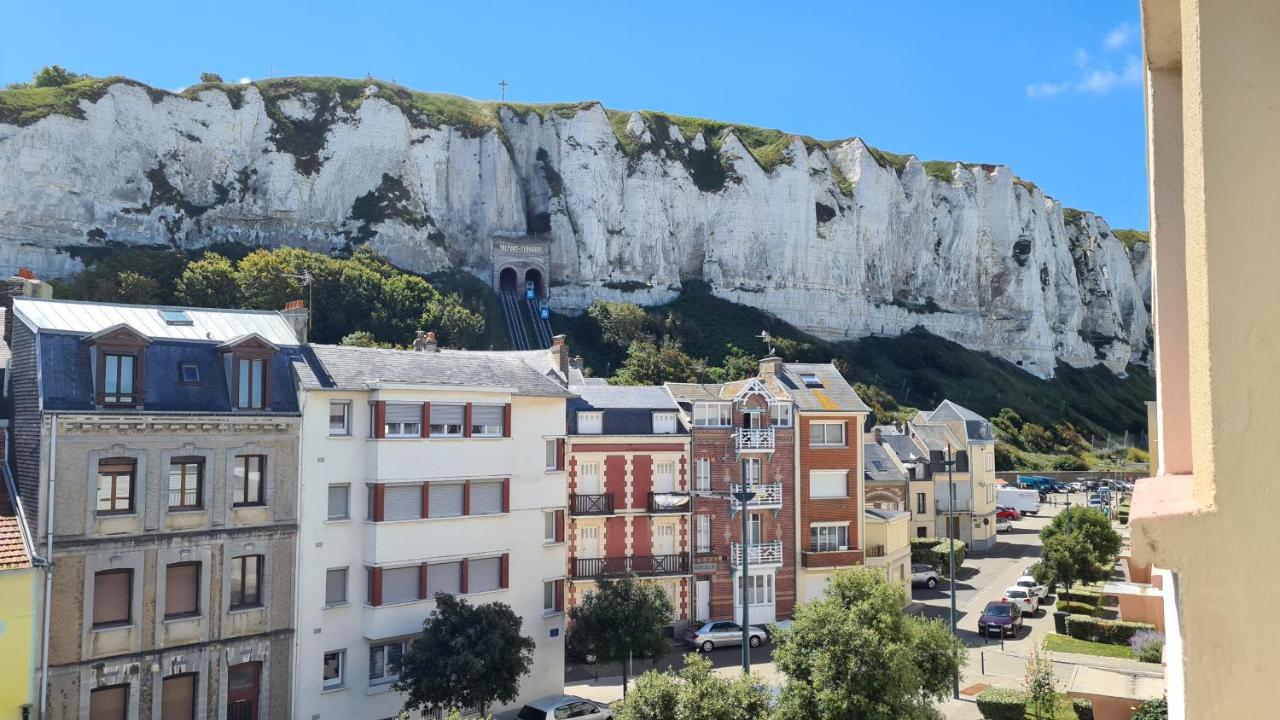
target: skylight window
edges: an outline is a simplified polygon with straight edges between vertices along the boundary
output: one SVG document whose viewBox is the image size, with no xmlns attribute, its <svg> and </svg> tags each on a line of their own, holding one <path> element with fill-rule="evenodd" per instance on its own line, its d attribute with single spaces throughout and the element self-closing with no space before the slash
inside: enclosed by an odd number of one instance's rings
<svg viewBox="0 0 1280 720">
<path fill-rule="evenodd" d="M 171 310 L 161 309 L 158 312 L 167 325 L 174 326 L 189 326 L 193 325 L 193 321 L 184 310 Z"/>
<path fill-rule="evenodd" d="M 180 374 L 180 380 L 181 384 L 198 384 L 200 381 L 199 368 L 197 364 L 193 362 L 183 362 L 179 364 Z"/>
<path fill-rule="evenodd" d="M 822 382 L 815 373 L 801 373 L 800 378 L 805 386 L 811 388 L 820 388 L 824 386 Z"/>
</svg>

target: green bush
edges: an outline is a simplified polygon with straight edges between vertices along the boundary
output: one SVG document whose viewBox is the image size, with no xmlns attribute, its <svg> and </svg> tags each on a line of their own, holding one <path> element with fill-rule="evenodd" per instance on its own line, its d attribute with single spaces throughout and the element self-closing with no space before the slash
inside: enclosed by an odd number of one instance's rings
<svg viewBox="0 0 1280 720">
<path fill-rule="evenodd" d="M 939 568 L 944 558 L 940 558 L 936 550 L 940 540 L 935 537 L 927 537 L 925 538 L 912 538 L 910 541 L 912 563 L 918 563 L 930 565 L 930 567 Z"/>
<path fill-rule="evenodd" d="M 990 688 L 981 692 L 976 699 L 976 704 L 983 718 L 990 720 L 1024 720 L 1026 713 L 1026 697 L 1024 692 L 1020 690 L 1001 688 Z"/>
<path fill-rule="evenodd" d="M 1132 637 L 1140 631 L 1154 631 L 1154 626 L 1147 623 L 1105 620 L 1078 614 L 1073 614 L 1066 618 L 1067 635 L 1077 639 L 1113 644 L 1127 645 Z"/>
<path fill-rule="evenodd" d="M 947 541 L 944 537 L 934 548 L 940 563 L 939 567 L 945 572 L 949 563 L 949 550 Z M 955 553 L 955 565 L 957 569 L 962 567 L 966 553 L 966 546 L 964 542 L 955 539 L 954 551 Z"/>
<path fill-rule="evenodd" d="M 1167 699 L 1161 698 L 1151 700 L 1144 702 L 1132 716 L 1131 720 L 1168 720 L 1168 714 Z"/>
<path fill-rule="evenodd" d="M 1094 720 L 1094 716 L 1091 701 L 1084 698 L 1072 698 L 1072 708 L 1075 714 L 1076 720 Z"/>
</svg>

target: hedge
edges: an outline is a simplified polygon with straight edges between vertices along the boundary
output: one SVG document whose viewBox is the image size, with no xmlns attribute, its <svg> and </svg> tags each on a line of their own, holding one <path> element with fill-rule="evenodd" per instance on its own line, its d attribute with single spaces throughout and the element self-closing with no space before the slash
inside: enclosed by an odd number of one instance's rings
<svg viewBox="0 0 1280 720">
<path fill-rule="evenodd" d="M 976 699 L 976 704 L 983 718 L 990 720 L 1024 720 L 1026 713 L 1026 700 L 1025 693 L 1021 690 L 1001 688 L 990 688 L 981 692 Z"/>
<path fill-rule="evenodd" d="M 910 542 L 911 546 L 912 562 L 926 564 L 945 573 L 949 564 L 947 538 L 928 537 L 926 538 L 912 538 Z M 963 541 L 955 540 L 955 559 L 957 568 L 962 567 L 966 554 L 966 545 Z"/>
<path fill-rule="evenodd" d="M 1127 645 L 1132 637 L 1141 630 L 1155 631 L 1155 626 L 1151 624 L 1135 622 L 1104 620 L 1082 615 L 1075 614 L 1067 617 L 1066 622 L 1067 634 L 1072 637 L 1078 639 L 1112 644 Z"/>
<path fill-rule="evenodd" d="M 1072 698 L 1072 708 L 1076 716 L 1077 720 L 1094 720 L 1094 716 L 1091 701 L 1084 698 Z"/>
</svg>

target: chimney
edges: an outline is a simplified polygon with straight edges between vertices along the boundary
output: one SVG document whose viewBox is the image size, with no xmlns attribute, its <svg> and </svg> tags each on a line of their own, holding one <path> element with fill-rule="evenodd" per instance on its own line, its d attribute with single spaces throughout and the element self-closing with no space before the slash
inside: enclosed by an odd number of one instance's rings
<svg viewBox="0 0 1280 720">
<path fill-rule="evenodd" d="M 552 337 L 552 345 L 550 349 L 554 367 L 563 375 L 567 375 L 570 367 L 570 358 L 566 335 L 560 334 Z"/>
<path fill-rule="evenodd" d="M 12 338 L 13 319 L 12 306 L 14 297 L 32 297 L 42 299 L 52 299 L 53 295 L 52 286 L 39 280 L 33 271 L 25 267 L 19 269 L 18 273 L 7 280 L 0 288 L 0 307 L 5 308 L 5 314 L 3 332 L 3 339 L 6 344 L 11 344 Z"/>
<path fill-rule="evenodd" d="M 438 342 L 434 331 L 428 331 L 418 330 L 412 345 L 414 352 L 439 352 Z"/>
<path fill-rule="evenodd" d="M 880 444 L 882 441 L 882 433 L 880 427 L 873 427 L 873 436 L 875 444 Z"/>
<path fill-rule="evenodd" d="M 571 357 L 570 362 L 570 367 L 573 369 L 582 370 L 583 366 L 583 359 L 581 355 Z"/>
<path fill-rule="evenodd" d="M 759 360 L 759 374 L 763 377 L 776 377 L 782 363 L 782 359 L 775 355 L 771 354 L 764 357 Z"/>
<path fill-rule="evenodd" d="M 299 344 L 306 344 L 308 340 L 309 320 L 309 312 L 302 300 L 288 301 L 280 314 L 291 326 Z"/>
</svg>

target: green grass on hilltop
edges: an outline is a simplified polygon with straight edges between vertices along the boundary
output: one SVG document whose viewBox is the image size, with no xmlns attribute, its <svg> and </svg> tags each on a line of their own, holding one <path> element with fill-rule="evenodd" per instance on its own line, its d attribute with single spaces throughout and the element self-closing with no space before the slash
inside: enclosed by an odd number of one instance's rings
<svg viewBox="0 0 1280 720">
<path fill-rule="evenodd" d="M 1111 233 L 1124 244 L 1127 249 L 1132 250 L 1137 243 L 1150 243 L 1149 232 L 1132 229 L 1114 229 Z"/>
</svg>

